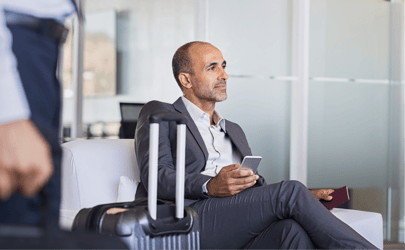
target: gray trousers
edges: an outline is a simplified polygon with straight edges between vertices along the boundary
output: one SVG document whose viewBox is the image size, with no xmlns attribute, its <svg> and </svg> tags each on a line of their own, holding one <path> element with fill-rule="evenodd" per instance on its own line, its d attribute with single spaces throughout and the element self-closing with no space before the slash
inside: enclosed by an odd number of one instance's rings
<svg viewBox="0 0 405 250">
<path fill-rule="evenodd" d="M 220 198 L 211 198 L 198 201 L 190 206 L 199 214 L 201 229 L 201 248 L 252 249 L 312 249 L 316 248 L 327 249 L 373 249 L 377 248 L 346 224 L 331 214 L 304 185 L 297 181 L 284 181 L 279 183 L 258 187 L 250 188 L 232 197 Z"/>
</svg>

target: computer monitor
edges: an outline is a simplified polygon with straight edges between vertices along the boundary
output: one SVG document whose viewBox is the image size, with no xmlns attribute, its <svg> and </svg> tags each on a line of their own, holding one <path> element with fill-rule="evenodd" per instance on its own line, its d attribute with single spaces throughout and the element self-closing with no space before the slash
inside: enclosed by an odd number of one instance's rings
<svg viewBox="0 0 405 250">
<path fill-rule="evenodd" d="M 120 103 L 121 119 L 121 126 L 119 132 L 119 138 L 124 139 L 129 139 L 127 138 L 133 139 L 134 137 L 137 121 L 141 110 L 144 105 L 144 103 Z"/>
<path fill-rule="evenodd" d="M 120 103 L 121 119 L 121 121 L 130 122 L 136 122 L 139 116 L 139 114 L 141 110 L 144 105 L 144 103 Z"/>
</svg>

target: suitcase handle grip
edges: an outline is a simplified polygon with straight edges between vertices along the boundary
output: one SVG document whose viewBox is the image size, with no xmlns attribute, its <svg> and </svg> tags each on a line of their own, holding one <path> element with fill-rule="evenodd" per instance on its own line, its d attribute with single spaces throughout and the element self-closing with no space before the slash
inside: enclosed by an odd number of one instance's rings
<svg viewBox="0 0 405 250">
<path fill-rule="evenodd" d="M 162 121 L 174 121 L 178 124 L 187 124 L 187 117 L 179 113 L 173 112 L 159 112 L 157 113 L 153 113 L 150 115 L 149 116 L 149 121 L 151 124 L 154 123 L 159 123 Z"/>
</svg>

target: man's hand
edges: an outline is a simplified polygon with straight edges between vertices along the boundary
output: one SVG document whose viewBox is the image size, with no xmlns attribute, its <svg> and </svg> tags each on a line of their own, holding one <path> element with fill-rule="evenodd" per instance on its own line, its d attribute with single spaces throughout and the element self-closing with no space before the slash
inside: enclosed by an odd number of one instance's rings
<svg viewBox="0 0 405 250">
<path fill-rule="evenodd" d="M 128 211 L 128 209 L 124 208 L 111 208 L 109 209 L 105 212 L 109 215 L 112 215 L 125 212 L 126 211 Z"/>
<path fill-rule="evenodd" d="M 241 164 L 235 164 L 226 166 L 221 169 L 217 176 L 213 177 L 207 184 L 207 189 L 209 197 L 225 197 L 232 196 L 254 185 L 259 177 L 259 176 L 254 174 L 250 169 L 242 169 L 238 170 Z"/>
<path fill-rule="evenodd" d="M 314 190 L 310 190 L 312 193 L 318 200 L 322 199 L 328 201 L 332 200 L 333 197 L 329 195 L 335 190 L 331 189 L 316 189 Z"/>
<path fill-rule="evenodd" d="M 27 119 L 0 125 L 0 199 L 7 199 L 10 195 L 16 191 L 20 191 L 23 195 L 32 196 L 40 190 L 50 177 L 53 171 L 53 167 L 51 157 L 51 151 L 49 146 L 35 126 L 30 120 Z"/>
</svg>

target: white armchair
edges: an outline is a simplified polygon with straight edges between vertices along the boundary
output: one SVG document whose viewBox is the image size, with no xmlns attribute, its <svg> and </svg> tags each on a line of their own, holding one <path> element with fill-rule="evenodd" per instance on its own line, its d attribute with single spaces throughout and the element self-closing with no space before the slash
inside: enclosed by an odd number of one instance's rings
<svg viewBox="0 0 405 250">
<path fill-rule="evenodd" d="M 60 226 L 66 229 L 70 229 L 75 216 L 80 209 L 106 203 L 110 203 L 119 201 L 132 200 L 135 195 L 137 183 L 139 183 L 139 172 L 134 151 L 134 139 L 115 139 L 113 140 L 82 140 L 69 142 L 62 145 L 63 154 L 62 163 L 62 198 L 60 212 Z M 372 212 L 335 208 L 330 212 L 350 226 L 360 234 L 380 249 L 383 249 L 383 227 L 381 214 Z"/>
<path fill-rule="evenodd" d="M 74 141 L 62 144 L 62 182 L 61 184 L 62 194 L 60 210 L 60 224 L 62 228 L 70 230 L 74 218 L 78 211 L 83 208 L 87 208 L 106 203 L 111 203 L 119 201 L 131 201 L 135 198 L 136 185 L 139 180 L 139 171 L 134 152 L 134 139 L 118 139 L 116 140 L 82 140 Z M 128 180 L 133 180 L 135 183 L 128 182 L 124 177 Z M 121 197 L 127 197 L 127 199 L 118 199 Z"/>
</svg>

